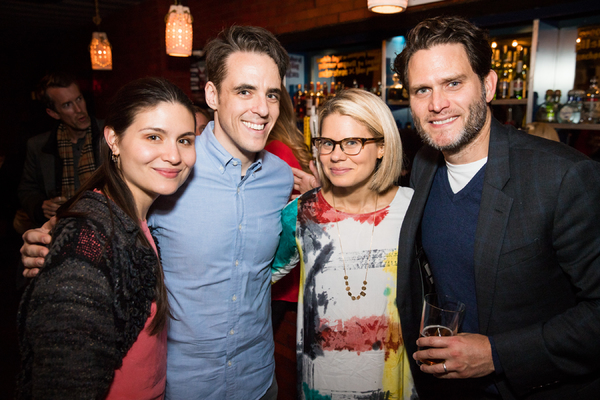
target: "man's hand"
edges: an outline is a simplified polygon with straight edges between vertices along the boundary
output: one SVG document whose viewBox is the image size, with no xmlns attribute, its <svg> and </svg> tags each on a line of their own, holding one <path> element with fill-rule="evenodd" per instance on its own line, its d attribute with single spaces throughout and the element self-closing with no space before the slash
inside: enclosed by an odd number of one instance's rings
<svg viewBox="0 0 600 400">
<path fill-rule="evenodd" d="M 43 267 L 45 257 L 49 251 L 46 245 L 50 244 L 51 240 L 51 236 L 50 233 L 56 224 L 56 219 L 54 216 L 40 228 L 28 230 L 23 235 L 24 244 L 20 251 L 23 264 L 25 268 L 23 274 L 27 278 L 33 278 L 38 274 L 41 267 Z"/>
<path fill-rule="evenodd" d="M 49 219 L 55 216 L 58 209 L 66 200 L 64 197 L 60 196 L 47 200 L 45 200 L 42 205 L 42 209 L 44 216 L 48 219 Z"/>
<path fill-rule="evenodd" d="M 482 377 L 494 372 L 491 347 L 488 337 L 478 334 L 462 333 L 458 335 L 450 337 L 422 337 L 417 340 L 417 344 L 420 348 L 429 347 L 428 349 L 415 352 L 413 356 L 414 359 L 421 362 L 426 359 L 432 359 L 445 360 L 440 363 L 432 365 L 422 364 L 420 367 L 421 371 L 431 374 L 439 378 L 446 379 L 458 379 Z M 444 370 L 444 361 L 447 371 Z"/>
<path fill-rule="evenodd" d="M 318 172 L 314 163 L 314 161 L 310 161 L 309 165 L 312 175 L 305 172 L 299 169 L 293 168 L 292 169 L 294 176 L 294 189 L 302 194 L 317 187 L 321 186 L 321 184 L 318 176 Z M 298 197 L 298 195 L 293 195 L 292 198 Z"/>
</svg>

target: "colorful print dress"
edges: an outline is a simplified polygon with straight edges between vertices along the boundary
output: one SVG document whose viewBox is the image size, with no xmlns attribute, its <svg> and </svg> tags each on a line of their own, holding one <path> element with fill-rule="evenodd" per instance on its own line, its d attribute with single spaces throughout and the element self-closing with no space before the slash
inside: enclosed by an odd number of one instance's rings
<svg viewBox="0 0 600 400">
<path fill-rule="evenodd" d="M 408 358 L 403 344 L 396 297 L 397 246 L 401 225 L 413 192 L 410 188 L 400 187 L 391 204 L 375 213 L 349 214 L 334 210 L 325 200 L 319 188 L 309 191 L 288 204 L 282 212 L 283 231 L 272 269 L 274 283 L 283 276 L 300 261 L 300 291 L 298 303 L 297 344 L 298 376 L 300 397 L 304 399 L 417 399 Z M 349 285 L 354 296 L 363 291 L 366 295 L 353 301 L 346 289 L 340 241 L 341 239 Z M 363 280 L 367 281 L 366 290 L 362 290 Z M 366 271 L 370 253 L 370 267 Z"/>
</svg>

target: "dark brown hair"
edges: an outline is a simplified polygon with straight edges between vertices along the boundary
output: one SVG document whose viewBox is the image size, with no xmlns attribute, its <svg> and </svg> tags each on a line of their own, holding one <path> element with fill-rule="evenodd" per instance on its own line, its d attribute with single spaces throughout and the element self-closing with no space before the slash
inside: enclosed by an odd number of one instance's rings
<svg viewBox="0 0 600 400">
<path fill-rule="evenodd" d="M 238 26 L 234 25 L 227 29 L 221 31 L 217 37 L 208 42 L 206 49 L 206 67 L 208 80 L 214 83 L 219 92 L 220 86 L 227 73 L 226 61 L 230 55 L 236 52 L 252 52 L 261 54 L 265 54 L 272 58 L 277 66 L 281 80 L 285 76 L 289 63 L 289 57 L 286 51 L 272 33 L 263 28 L 248 26 Z"/>
<path fill-rule="evenodd" d="M 278 118 L 274 126 L 269 135 L 267 144 L 276 139 L 289 147 L 305 172 L 309 172 L 309 162 L 313 159 L 309 149 L 305 143 L 303 134 L 298 127 L 294 108 L 289 94 L 284 85 L 282 83 L 281 88 L 280 113 Z"/>
<path fill-rule="evenodd" d="M 491 70 L 491 64 L 492 50 L 490 46 L 487 32 L 477 27 L 465 19 L 457 16 L 438 16 L 421 22 L 409 32 L 404 50 L 397 56 L 394 62 L 394 71 L 397 72 L 405 87 L 409 88 L 408 75 L 408 64 L 411 58 L 417 51 L 429 49 L 437 45 L 450 44 L 463 44 L 471 67 L 482 83 Z"/>
<path fill-rule="evenodd" d="M 194 116 L 193 104 L 181 89 L 163 78 L 142 78 L 129 83 L 124 86 L 118 91 L 109 107 L 108 114 L 104 125 L 113 129 L 119 140 L 124 133 L 133 123 L 137 115 L 142 112 L 163 103 L 182 104 Z M 94 173 L 80 188 L 77 193 L 62 206 L 57 214 L 59 218 L 74 215 L 68 211 L 81 197 L 85 191 L 97 189 L 109 198 L 133 220 L 137 222 L 139 218 L 132 194 L 124 179 L 121 171 L 112 160 L 112 151 L 103 139 L 101 145 L 102 157 L 102 164 Z M 157 280 L 155 292 L 155 299 L 157 306 L 157 311 L 149 328 L 152 335 L 159 333 L 166 325 L 167 318 L 170 314 L 162 266 L 157 256 L 155 273 Z M 151 246 L 141 229 L 137 238 L 139 243 L 147 247 Z"/>
<path fill-rule="evenodd" d="M 48 74 L 42 78 L 38 86 L 37 93 L 38 99 L 42 102 L 45 107 L 50 109 L 57 112 L 54 102 L 47 93 L 47 89 L 52 88 L 66 88 L 72 85 L 77 83 L 74 77 L 70 74 L 63 72 L 57 72 Z"/>
</svg>

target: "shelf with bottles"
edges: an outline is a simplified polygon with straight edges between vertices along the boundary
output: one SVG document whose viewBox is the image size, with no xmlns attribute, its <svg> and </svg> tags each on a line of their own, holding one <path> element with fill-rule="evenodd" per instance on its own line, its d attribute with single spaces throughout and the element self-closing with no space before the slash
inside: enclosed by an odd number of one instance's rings
<svg viewBox="0 0 600 400">
<path fill-rule="evenodd" d="M 590 86 L 586 91 L 578 89 L 573 89 L 568 92 L 567 101 L 565 104 L 561 104 L 561 90 L 547 90 L 544 103 L 540 105 L 536 113 L 536 121 L 552 124 L 555 129 L 584 130 L 600 130 L 600 90 L 597 85 L 597 78 L 593 77 L 590 81 Z"/>
<path fill-rule="evenodd" d="M 521 36 L 510 35 L 493 37 L 490 42 L 492 49 L 492 68 L 496 73 L 498 77 L 495 99 L 500 104 L 526 104 L 528 91 L 527 88 L 527 81 L 529 73 L 531 49 L 531 35 Z M 524 102 L 514 102 L 514 100 L 524 100 Z"/>
</svg>

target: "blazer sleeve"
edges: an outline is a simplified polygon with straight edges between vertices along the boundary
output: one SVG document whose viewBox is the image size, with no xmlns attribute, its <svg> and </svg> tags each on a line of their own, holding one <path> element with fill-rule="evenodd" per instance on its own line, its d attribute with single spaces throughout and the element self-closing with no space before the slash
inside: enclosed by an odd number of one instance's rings
<svg viewBox="0 0 600 400">
<path fill-rule="evenodd" d="M 507 380 L 518 394 L 560 382 L 576 376 L 598 374 L 598 361 L 600 354 L 600 163 L 587 159 L 573 164 L 563 175 L 555 206 L 551 238 L 555 261 L 561 268 L 572 289 L 572 296 L 547 288 L 545 293 L 539 292 L 539 306 L 544 308 L 545 296 L 563 297 L 572 303 L 549 320 L 519 329 L 493 335 Z M 536 282 L 538 288 L 544 284 Z M 538 268 L 548 268 L 547 264 Z"/>
<path fill-rule="evenodd" d="M 62 226 L 55 236 L 51 253 L 42 272 L 32 284 L 33 288 L 27 301 L 23 303 L 21 311 L 26 313 L 25 324 L 22 335 L 22 350 L 31 355 L 24 363 L 24 369 L 31 371 L 29 391 L 33 398 L 67 398 L 90 399 L 103 398 L 107 394 L 114 377 L 114 370 L 119 367 L 121 360 L 116 347 L 114 314 L 113 309 L 113 292 L 107 276 L 101 272 L 102 259 L 91 259 L 85 249 L 104 247 L 104 243 L 92 229 L 85 229 L 82 233 L 82 221 L 69 218 L 68 223 Z"/>
</svg>

